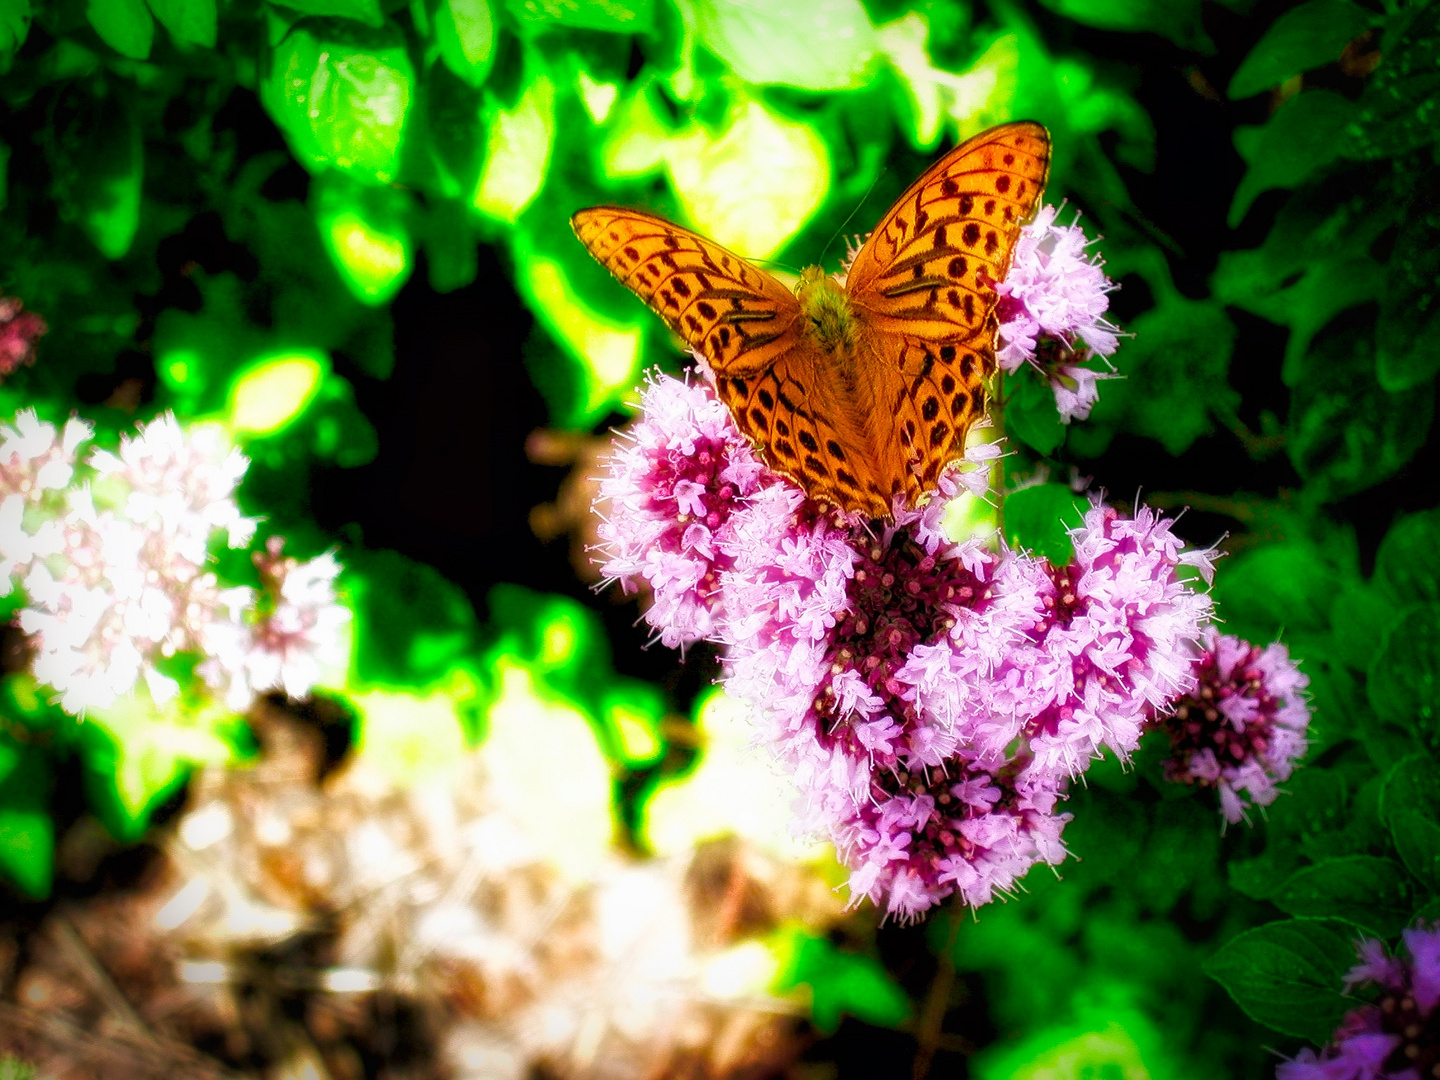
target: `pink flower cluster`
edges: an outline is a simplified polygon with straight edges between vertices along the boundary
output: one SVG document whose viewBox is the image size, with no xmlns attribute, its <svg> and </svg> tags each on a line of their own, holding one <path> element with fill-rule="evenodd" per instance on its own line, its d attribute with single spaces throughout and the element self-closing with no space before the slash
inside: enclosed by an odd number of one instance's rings
<svg viewBox="0 0 1440 1080">
<path fill-rule="evenodd" d="M 964 487 L 984 490 L 993 446 L 966 458 L 922 509 L 897 508 L 894 523 L 879 526 L 822 514 L 799 489 L 758 462 L 709 388 L 659 376 L 646 391 L 642 416 L 610 463 L 598 508 L 605 520 L 604 575 L 632 592 L 645 582 L 655 597 L 645 616 L 663 639 L 678 644 L 705 638 L 723 646 L 726 691 L 749 704 L 758 732 L 796 779 L 801 826 L 830 837 L 850 869 L 852 898 L 868 897 L 898 919 L 914 918 L 952 892 L 976 907 L 1010 891 L 1033 864 L 1063 861 L 1064 789 L 1105 747 L 1124 757 L 1134 751 L 1150 712 L 1195 688 L 1194 661 L 1211 602 L 1180 579 L 1184 563 L 1210 574 L 1209 552 L 1185 552 L 1165 521 L 1145 510 L 1128 519 L 1097 503 L 1073 535 L 1076 558 L 1062 568 L 1023 553 L 995 552 L 981 541 L 951 542 L 940 528 L 946 500 Z"/>
<path fill-rule="evenodd" d="M 1117 330 L 1104 318 L 1109 304 L 1108 295 L 1116 286 L 1105 276 L 1100 259 L 1086 254 L 1089 242 L 1077 221 L 1067 226 L 1056 225 L 1057 206 L 1042 206 L 1033 222 L 1023 228 L 1005 279 L 999 286 L 997 359 L 1002 369 L 1011 375 L 1028 363 L 1051 384 L 1062 423 L 1086 419 L 1098 397 L 1098 382 L 1113 375 L 1086 366 L 1087 359 L 1109 357 L 1117 348 Z"/>
<path fill-rule="evenodd" d="M 1382 942 L 1368 938 L 1356 943 L 1360 961 L 1345 977 L 1346 990 L 1367 986 L 1376 988 L 1381 994 L 1375 1004 L 1364 1004 L 1346 1015 L 1327 1046 L 1318 1054 L 1308 1049 L 1277 1067 L 1277 1080 L 1427 1080 L 1440 1074 L 1440 927 L 1417 925 L 1403 932 L 1404 956 L 1390 956 Z"/>
<path fill-rule="evenodd" d="M 8 376 L 21 366 L 33 364 L 35 357 L 35 342 L 48 331 L 48 326 L 44 318 L 36 313 L 23 310 L 23 302 L 15 297 L 0 297 L 0 378 Z"/>
<path fill-rule="evenodd" d="M 1264 649 L 1210 627 L 1206 630 L 1196 689 L 1176 703 L 1158 722 L 1169 734 L 1175 755 L 1165 765 L 1167 779 L 1217 788 L 1223 814 L 1231 824 L 1241 821 L 1248 806 L 1245 795 L 1257 805 L 1269 805 L 1278 795 L 1276 783 L 1288 779 L 1307 748 L 1306 732 L 1311 714 L 1303 693 L 1310 680 L 1294 665 L 1284 644 L 1274 643 Z"/>
</svg>

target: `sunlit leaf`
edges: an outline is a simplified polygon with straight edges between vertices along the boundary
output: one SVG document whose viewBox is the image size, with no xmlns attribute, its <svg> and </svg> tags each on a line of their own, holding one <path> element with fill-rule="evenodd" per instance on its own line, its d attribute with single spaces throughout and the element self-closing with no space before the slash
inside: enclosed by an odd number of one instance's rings
<svg viewBox="0 0 1440 1080">
<path fill-rule="evenodd" d="M 435 15 L 435 35 L 442 60 L 449 69 L 472 86 L 480 86 L 488 76 L 493 59 L 495 28 L 489 0 L 441 0 Z"/>
<path fill-rule="evenodd" d="M 357 758 L 403 787 L 412 787 L 439 782 L 449 777 L 462 761 L 466 746 L 464 730 L 454 694 L 447 688 L 435 688 L 423 693 L 374 690 L 350 695 L 359 714 L 354 751 Z"/>
<path fill-rule="evenodd" d="M 388 189 L 376 189 L 359 186 L 334 173 L 317 178 L 311 186 L 311 201 L 322 242 L 351 293 L 363 303 L 374 306 L 386 303 L 403 285 L 412 270 L 412 241 L 407 221 L 411 206 L 404 192 Z"/>
<path fill-rule="evenodd" d="M 1166 1075 L 1158 1066 L 1160 1040 L 1151 1023 L 1142 1013 L 1126 1008 L 1119 1019 L 1111 1019 L 1095 1030 L 1077 1030 L 1075 1025 L 1044 1029 L 1018 1046 L 996 1045 L 975 1061 L 973 1074 L 980 1080 L 1085 1080 L 1103 1078 L 1117 1080 L 1155 1080 Z"/>
<path fill-rule="evenodd" d="M 858 0 L 814 0 L 808 3 L 782 4 L 759 4 L 743 0 L 697 0 L 694 7 L 698 39 L 745 81 L 760 84 L 781 84 L 814 91 L 850 89 L 864 85 L 879 44 L 865 9 Z"/>
<path fill-rule="evenodd" d="M 135 59 L 144 60 L 149 56 L 154 34 L 154 21 L 143 0 L 86 0 L 86 17 L 103 42 L 123 55 Z"/>
<path fill-rule="evenodd" d="M 373 31 L 337 24 L 315 27 L 305 23 L 293 29 L 275 50 L 270 76 L 261 95 L 300 161 L 314 172 L 332 166 L 370 184 L 387 184 L 397 172 L 407 116 L 413 94 L 414 72 L 402 36 L 391 28 Z"/>
<path fill-rule="evenodd" d="M 258 359 L 238 375 L 231 387 L 228 422 L 233 432 L 260 435 L 272 435 L 282 430 L 296 419 L 314 399 L 329 368 L 329 359 L 322 353 L 289 351 Z"/>
<path fill-rule="evenodd" d="M 622 33 L 644 33 L 652 28 L 654 20 L 654 0 L 506 0 L 506 7 L 523 27 L 543 27 L 549 24 Z"/>
<path fill-rule="evenodd" d="M 485 156 L 471 201 L 472 207 L 482 215 L 512 224 L 539 193 L 544 183 L 555 137 L 555 88 L 549 76 L 540 75 L 532 79 L 518 102 L 512 109 L 495 111 L 491 119 Z"/>
<path fill-rule="evenodd" d="M 689 222 L 706 235 L 746 258 L 765 258 L 776 253 L 822 205 L 832 177 L 827 145 L 808 126 L 781 118 L 757 101 L 745 101 L 734 108 L 724 131 L 717 138 L 696 127 L 666 143 L 664 155 L 671 184 Z"/>
<path fill-rule="evenodd" d="M 116 260 L 128 253 L 139 225 L 144 163 L 140 127 L 124 99 L 102 84 L 88 80 L 68 86 L 55 105 L 54 122 L 45 142 L 63 215 L 75 221 L 106 258 Z"/>
<path fill-rule="evenodd" d="M 1287 101 L 1273 116 L 1262 132 L 1245 175 L 1235 193 L 1228 216 L 1228 222 L 1233 227 L 1239 224 L 1257 196 L 1270 189 L 1294 187 L 1341 154 L 1345 148 L 1344 132 L 1356 113 L 1354 105 L 1341 94 L 1317 88 L 1300 94 Z"/>
<path fill-rule="evenodd" d="M 1369 12 L 1345 0 L 1310 0 L 1278 16 L 1237 69 L 1227 89 L 1229 98 L 1241 99 L 1278 85 L 1290 77 L 1337 60 L 1346 45 L 1366 29 L 1372 18 Z"/>
<path fill-rule="evenodd" d="M 1014 34 L 999 35 L 972 65 L 962 72 L 952 73 L 932 65 L 927 45 L 929 26 L 924 14 L 910 11 L 905 17 L 878 28 L 879 43 L 904 84 L 912 111 L 911 137 L 916 147 L 929 148 L 936 144 L 949 122 L 957 127 L 960 139 L 1007 118 L 1018 80 L 1018 37 Z"/>
<path fill-rule="evenodd" d="M 146 0 L 151 10 L 176 43 L 214 48 L 217 37 L 217 13 L 216 0 Z"/>
</svg>

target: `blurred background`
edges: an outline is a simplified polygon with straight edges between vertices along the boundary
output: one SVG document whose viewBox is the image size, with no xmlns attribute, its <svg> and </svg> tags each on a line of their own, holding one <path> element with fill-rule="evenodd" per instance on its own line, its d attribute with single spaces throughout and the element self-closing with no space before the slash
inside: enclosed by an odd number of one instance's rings
<svg viewBox="0 0 1440 1080">
<path fill-rule="evenodd" d="M 1436 504 L 1434 300 L 1434 14 L 1424 5 L 1208 0 L 0 0 L 0 289 L 8 298 L 0 421 L 28 407 L 53 424 L 80 414 L 103 449 L 169 409 L 184 427 L 217 422 L 250 461 L 235 497 L 260 528 L 249 550 L 212 549 L 222 583 L 266 587 L 252 555 L 277 536 L 298 560 L 335 553 L 344 648 L 302 700 L 262 693 L 247 710 L 192 694 L 161 708 L 142 695 L 73 716 L 33 672 L 19 588 L 7 597 L 0 707 L 0 1040 L 9 1076 L 362 1078 L 789 1077 L 1167 1078 L 1265 1075 L 1300 1043 L 1255 1025 L 1201 969 L 1217 943 L 1274 913 L 1252 870 L 1281 839 L 1337 828 L 1368 777 L 1406 749 L 1356 733 L 1371 652 L 1331 641 L 1333 597 L 1366 581 L 1394 517 Z M 1010 902 L 901 927 L 845 905 L 832 852 L 789 835 L 786 781 L 749 745 L 745 717 L 713 687 L 714 653 L 649 647 L 636 598 L 593 589 L 591 480 L 646 368 L 685 366 L 665 328 L 582 250 L 567 222 L 576 208 L 609 202 L 661 213 L 769 266 L 839 265 L 846 234 L 863 233 L 942 149 L 1012 117 L 1042 120 L 1056 144 L 1048 200 L 1078 214 L 1117 282 L 1111 317 L 1129 334 L 1090 421 L 1066 428 L 1043 393 L 1014 404 L 1010 477 L 1092 478 L 1118 502 L 1190 509 L 1177 528 L 1192 543 L 1226 548 L 1216 595 L 1233 632 L 1287 640 L 1315 683 L 1317 750 L 1336 769 L 1299 808 L 1223 835 L 1212 803 L 1162 788 L 1155 756 L 1097 766 L 1076 798 L 1063 883 L 1042 867 Z M 168 672 L 189 688 L 198 658 L 180 656 Z"/>
</svg>

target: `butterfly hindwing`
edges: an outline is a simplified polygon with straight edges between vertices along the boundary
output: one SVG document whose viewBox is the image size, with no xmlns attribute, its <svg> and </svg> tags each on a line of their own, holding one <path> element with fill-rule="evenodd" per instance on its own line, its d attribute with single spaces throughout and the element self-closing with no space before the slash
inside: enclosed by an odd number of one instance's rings
<svg viewBox="0 0 1440 1080">
<path fill-rule="evenodd" d="M 686 343 L 704 357 L 716 373 L 759 371 L 794 344 L 799 335 L 795 323 L 799 310 L 795 296 L 780 282 L 719 245 L 681 227 L 644 212 L 603 206 L 582 210 L 571 218 L 578 238 L 611 273 L 657 313 Z"/>
</svg>

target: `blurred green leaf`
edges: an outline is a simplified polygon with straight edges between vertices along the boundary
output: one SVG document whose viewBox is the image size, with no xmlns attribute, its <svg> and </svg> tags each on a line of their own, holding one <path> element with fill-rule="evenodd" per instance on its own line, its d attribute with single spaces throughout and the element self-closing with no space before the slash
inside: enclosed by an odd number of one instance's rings
<svg viewBox="0 0 1440 1080">
<path fill-rule="evenodd" d="M 28 35 L 32 16 L 30 0 L 0 0 L 0 72 L 9 64 L 9 59 L 24 43 Z"/>
<path fill-rule="evenodd" d="M 1369 12 L 1345 0 L 1310 0 L 1277 17 L 1236 71 L 1227 89 L 1229 98 L 1241 99 L 1278 85 L 1290 77 L 1337 60 L 1346 45 L 1369 26 L 1372 18 Z"/>
<path fill-rule="evenodd" d="M 1388 158 L 1435 143 L 1437 136 L 1437 111 L 1440 107 L 1440 9 L 1433 4 L 1421 4 L 1392 13 L 1382 35 L 1383 53 L 1380 65 L 1367 83 L 1359 101 L 1359 118 L 1353 129 L 1358 154 L 1372 158 Z"/>
<path fill-rule="evenodd" d="M 1157 439 L 1171 455 L 1185 452 L 1196 440 L 1212 430 L 1211 409 L 1233 410 L 1240 399 L 1227 381 L 1236 335 L 1234 324 L 1217 303 L 1190 300 L 1176 294 L 1139 316 L 1127 327 L 1135 336 L 1116 353 L 1114 363 L 1123 380 L 1106 381 L 1088 423 L 1072 425 L 1068 444 L 1082 456 L 1099 456 L 1118 430 Z"/>
<path fill-rule="evenodd" d="M 754 84 L 780 84 L 815 91 L 854 89 L 865 84 L 879 45 L 868 15 L 859 0 L 833 0 L 812 4 L 757 4 L 741 0 L 696 0 L 693 8 L 698 40 L 741 78 Z"/>
<path fill-rule="evenodd" d="M 146 0 L 155 17 L 177 43 L 214 48 L 217 37 L 217 11 L 216 0 Z"/>
<path fill-rule="evenodd" d="M 1391 814 L 1390 823 L 1395 847 L 1407 869 L 1432 893 L 1440 889 L 1440 826 L 1433 817 L 1410 809 Z"/>
<path fill-rule="evenodd" d="M 408 279 L 413 266 L 413 247 L 409 221 L 417 214 L 412 195 L 400 188 L 364 186 L 343 174 L 331 172 L 315 178 L 310 186 L 310 203 L 323 245 L 346 285 L 358 301 L 372 307 L 387 303 Z"/>
<path fill-rule="evenodd" d="M 1212 876 L 1219 851 L 1220 837 L 1214 810 L 1200 806 L 1197 800 L 1186 798 L 1164 802 L 1154 808 L 1150 831 L 1134 868 L 1134 886 L 1138 895 L 1151 910 L 1162 913 L 1171 910 L 1185 891 Z"/>
<path fill-rule="evenodd" d="M 435 35 L 442 61 L 455 74 L 472 86 L 481 86 L 488 76 L 493 61 L 496 30 L 489 0 L 440 0 L 435 19 Z"/>
<path fill-rule="evenodd" d="M 1025 443 L 1043 455 L 1050 455 L 1065 441 L 1067 426 L 1061 422 L 1053 391 L 1046 380 L 1029 365 L 1025 363 L 1019 371 L 1007 379 L 1006 388 L 1008 392 L 1004 415 L 1006 432 Z"/>
<path fill-rule="evenodd" d="M 1394 765 L 1385 775 L 1379 799 L 1379 815 L 1385 826 L 1393 831 L 1397 817 L 1407 813 L 1418 813 L 1432 821 L 1440 817 L 1440 773 L 1433 758 L 1426 754 L 1419 753 L 1408 756 Z"/>
<path fill-rule="evenodd" d="M 1344 151 L 1344 130 L 1355 114 L 1355 105 L 1338 93 L 1321 89 L 1307 90 L 1286 101 L 1264 127 L 1247 170 L 1233 197 L 1227 220 L 1232 229 L 1239 224 L 1258 195 L 1273 188 L 1293 188 Z"/>
<path fill-rule="evenodd" d="M 1368 326 L 1355 321 L 1324 332 L 1310 348 L 1291 381 L 1293 385 L 1286 448 L 1297 471 L 1311 484 L 1315 498 L 1335 499 L 1372 486 L 1390 477 L 1418 451 L 1427 438 L 1433 416 L 1435 394 L 1433 384 L 1394 394 L 1383 390 L 1375 379 L 1375 343 Z"/>
<path fill-rule="evenodd" d="M 471 206 L 482 215 L 512 225 L 540 193 L 546 181 L 556 137 L 556 89 L 553 80 L 542 72 L 531 77 L 513 108 L 495 110 L 491 116 L 479 178 L 471 196 Z"/>
<path fill-rule="evenodd" d="M 907 1019 L 911 1011 L 908 997 L 882 964 L 870 956 L 843 951 L 826 939 L 806 935 L 793 942 L 789 963 L 777 977 L 777 988 L 783 990 L 799 985 L 808 985 L 812 991 L 811 1019 L 820 1031 L 832 1034 L 839 1026 L 841 1016 L 847 1014 L 878 1026 L 895 1027 Z"/>
<path fill-rule="evenodd" d="M 1440 604 L 1440 568 L 1435 559 L 1436 552 L 1440 550 L 1440 509 L 1403 516 L 1391 526 L 1382 541 L 1376 557 L 1375 582 L 1388 593 L 1396 610 L 1417 603 Z"/>
<path fill-rule="evenodd" d="M 1283 627 L 1286 631 L 1327 632 L 1330 625 L 1330 608 L 1336 584 L 1336 568 L 1317 545 L 1305 540 L 1265 544 L 1220 563 L 1214 589 L 1218 615 L 1230 626 L 1230 631 L 1255 642 L 1272 639 Z"/>
<path fill-rule="evenodd" d="M 633 34 L 643 34 L 651 30 L 654 24 L 654 0 L 506 0 L 506 8 L 523 27 L 543 28 L 550 25 Z"/>
<path fill-rule="evenodd" d="M 1199 0 L 1041 0 L 1044 6 L 1079 23 L 1101 29 L 1137 32 L 1149 31 L 1162 35 L 1185 48 L 1207 53 L 1213 51 L 1213 45 L 1203 29 Z"/>
<path fill-rule="evenodd" d="M 1393 860 L 1367 855 L 1353 855 L 1329 859 L 1296 871 L 1270 899 L 1281 910 L 1296 916 L 1340 918 L 1371 929 L 1385 938 L 1396 934 L 1408 924 L 1413 907 L 1403 868 Z"/>
<path fill-rule="evenodd" d="M 87 0 L 86 17 L 103 42 L 123 55 L 138 60 L 144 60 L 149 56 L 154 34 L 154 21 L 143 0 Z"/>
<path fill-rule="evenodd" d="M 1384 288 L 1380 293 L 1380 312 L 1377 324 L 1377 379 L 1386 391 L 1406 390 L 1431 380 L 1440 370 L 1440 211 L 1422 201 L 1415 214 L 1403 226 L 1387 265 Z"/>
<path fill-rule="evenodd" d="M 392 27 L 370 30 L 344 23 L 302 23 L 293 28 L 272 54 L 270 77 L 262 86 L 262 98 L 300 162 L 314 172 L 331 166 L 369 184 L 388 184 L 398 173 L 401 147 L 416 78 L 402 34 Z"/>
<path fill-rule="evenodd" d="M 53 124 L 43 137 L 62 215 L 78 225 L 107 259 L 118 260 L 129 251 L 139 226 L 144 160 L 140 126 L 123 96 L 100 81 L 87 79 L 67 86 L 56 101 Z"/>
<path fill-rule="evenodd" d="M 24 894 L 36 900 L 48 896 L 51 887 L 54 843 L 53 825 L 49 810 L 51 767 L 45 755 L 31 747 L 22 753 L 23 767 L 13 769 L 0 783 L 0 871 Z"/>
<path fill-rule="evenodd" d="M 1440 692 L 1440 608 L 1427 605 L 1410 610 L 1393 625 L 1369 672 L 1367 684 L 1371 704 L 1380 719 L 1404 726 L 1415 732 L 1432 748 L 1440 745 L 1440 732 L 1437 728 L 1436 715 Z"/>
<path fill-rule="evenodd" d="M 1090 502 L 1064 484 L 1048 483 L 1025 488 L 1006 496 L 1004 503 L 1004 516 L 1006 536 L 1012 547 L 1027 550 L 1046 558 L 1056 565 L 1065 565 L 1073 556 L 1073 546 L 1067 530 L 1080 525 Z"/>
<path fill-rule="evenodd" d="M 353 659 L 355 675 L 362 685 L 426 687 L 436 683 L 459 659 L 475 650 L 479 628 L 473 607 L 464 592 L 431 567 L 393 551 L 348 550 L 342 560 L 346 567 L 344 580 L 352 598 L 355 615 L 355 641 Z"/>
<path fill-rule="evenodd" d="M 379 0 L 275 0 L 281 5 L 306 16 L 335 17 L 359 21 L 373 27 L 379 27 L 384 21 Z"/>
<path fill-rule="evenodd" d="M 1364 672 L 1369 669 L 1389 627 L 1397 617 L 1400 609 L 1379 590 L 1370 584 L 1348 579 L 1337 584 L 1330 617 L 1336 655 L 1356 671 Z"/>
<path fill-rule="evenodd" d="M 453 200 L 437 200 L 431 205 L 425 221 L 424 243 L 428 266 L 429 284 L 436 292 L 443 293 L 467 286 L 475 279 L 478 269 L 477 240 L 467 211 L 463 204 Z"/>
</svg>

